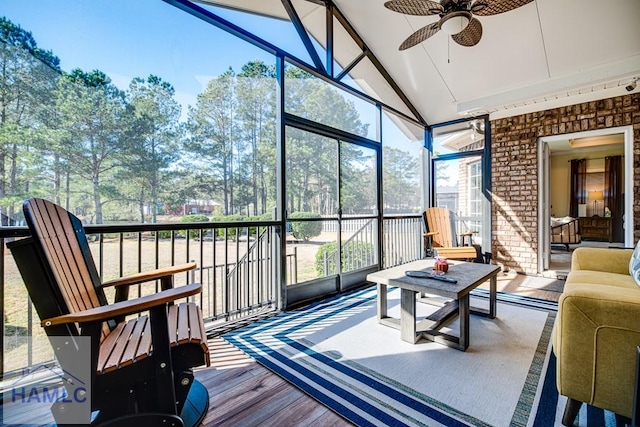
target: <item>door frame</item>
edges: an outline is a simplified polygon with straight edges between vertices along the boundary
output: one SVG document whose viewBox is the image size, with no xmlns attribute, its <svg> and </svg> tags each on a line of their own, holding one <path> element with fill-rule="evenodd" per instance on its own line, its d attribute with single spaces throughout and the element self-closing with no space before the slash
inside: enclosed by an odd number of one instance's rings
<svg viewBox="0 0 640 427">
<path fill-rule="evenodd" d="M 546 216 L 542 204 L 545 203 L 542 188 L 549 188 L 549 172 L 548 164 L 545 173 L 544 166 L 544 153 L 543 146 L 548 143 L 568 139 L 601 136 L 620 133 L 624 135 L 624 172 L 625 182 L 624 189 L 625 193 L 624 226 L 624 247 L 634 247 L 634 223 L 633 210 L 634 196 L 633 192 L 634 176 L 633 162 L 634 152 L 633 126 L 616 127 L 558 135 L 541 137 L 538 141 L 538 182 L 539 186 L 538 199 L 539 244 L 538 249 L 538 273 L 542 273 L 546 258 L 546 263 L 548 267 L 550 251 L 550 217 Z M 548 211 L 548 191 L 546 192 L 546 211 Z"/>
<path fill-rule="evenodd" d="M 538 273 L 548 270 L 550 265 L 550 248 L 551 244 L 550 240 L 550 185 L 549 181 L 550 163 L 550 152 L 548 140 L 541 139 L 538 145 L 538 210 L 539 214 L 538 227 L 539 238 L 538 239 L 539 244 L 538 249 Z"/>
</svg>

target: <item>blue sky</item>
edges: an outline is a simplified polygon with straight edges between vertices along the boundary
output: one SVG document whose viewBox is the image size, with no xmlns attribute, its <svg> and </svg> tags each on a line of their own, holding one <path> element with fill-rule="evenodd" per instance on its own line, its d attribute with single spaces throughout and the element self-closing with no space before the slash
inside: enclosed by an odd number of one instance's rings
<svg viewBox="0 0 640 427">
<path fill-rule="evenodd" d="M 1 14 L 32 33 L 39 47 L 50 50 L 60 58 L 62 70 L 69 71 L 77 67 L 87 71 L 97 69 L 103 71 L 122 89 L 126 89 L 132 77 L 146 77 L 150 74 L 158 75 L 175 87 L 179 102 L 190 104 L 203 89 L 203 85 L 211 77 L 221 74 L 231 66 L 237 71 L 248 61 L 259 59 L 269 64 L 274 64 L 274 56 L 159 0 L 2 0 L 0 10 Z M 294 49 L 291 23 L 279 22 L 275 30 L 262 34 L 272 38 L 271 42 L 282 42 Z M 242 24 L 259 29 L 264 18 L 242 16 L 236 12 L 223 10 L 219 12 L 226 18 L 235 20 L 242 19 Z"/>
</svg>

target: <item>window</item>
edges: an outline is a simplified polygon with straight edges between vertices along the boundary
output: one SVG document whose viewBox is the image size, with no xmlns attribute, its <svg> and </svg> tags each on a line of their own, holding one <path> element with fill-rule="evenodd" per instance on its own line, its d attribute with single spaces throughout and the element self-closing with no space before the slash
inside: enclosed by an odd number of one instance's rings
<svg viewBox="0 0 640 427">
<path fill-rule="evenodd" d="M 469 217 L 481 218 L 482 214 L 482 176 L 481 161 L 475 161 L 468 164 L 469 174 L 469 197 L 468 201 L 469 205 Z M 480 233 L 482 225 L 481 220 L 470 220 L 469 227 L 470 231 L 474 231 Z"/>
</svg>

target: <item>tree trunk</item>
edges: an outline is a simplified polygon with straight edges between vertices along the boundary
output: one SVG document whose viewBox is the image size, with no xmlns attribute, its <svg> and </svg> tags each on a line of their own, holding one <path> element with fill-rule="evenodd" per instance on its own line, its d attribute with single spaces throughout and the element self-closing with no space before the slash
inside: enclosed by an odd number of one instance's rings
<svg viewBox="0 0 640 427">
<path fill-rule="evenodd" d="M 227 161 L 226 154 L 223 159 L 223 195 L 224 201 L 223 199 L 224 207 L 224 216 L 229 215 L 229 200 L 228 193 L 229 191 L 228 186 L 227 165 Z"/>
<path fill-rule="evenodd" d="M 10 172 L 10 183 L 9 194 L 14 195 L 18 194 L 17 183 L 17 144 L 14 143 L 12 146 L 12 150 Z M 14 207 L 12 203 L 9 207 L 8 217 L 8 221 L 9 225 L 13 225 L 14 221 Z"/>
<path fill-rule="evenodd" d="M 6 153 L 3 149 L 0 153 L 0 198 L 5 197 L 6 195 L 6 175 L 5 177 L 6 171 L 5 165 L 6 157 Z M 6 225 L 6 209 L 4 206 L 0 206 L 0 215 L 2 216 L 1 223 L 3 226 Z"/>
<path fill-rule="evenodd" d="M 65 209 L 69 211 L 70 207 L 70 173 L 68 165 L 65 174 Z"/>
<path fill-rule="evenodd" d="M 139 198 L 138 200 L 139 204 L 140 223 L 144 224 L 145 223 L 144 206 L 144 187 L 143 185 L 140 191 Z"/>
<path fill-rule="evenodd" d="M 60 160 L 60 156 L 57 150 L 54 154 L 54 185 L 55 203 L 61 206 L 61 196 L 60 198 L 61 190 L 61 173 L 62 175 Z"/>
<path fill-rule="evenodd" d="M 93 188 L 93 194 L 95 210 L 95 224 L 103 224 L 103 219 L 102 206 L 99 185 L 99 177 L 98 173 L 94 173 L 92 182 Z"/>
</svg>

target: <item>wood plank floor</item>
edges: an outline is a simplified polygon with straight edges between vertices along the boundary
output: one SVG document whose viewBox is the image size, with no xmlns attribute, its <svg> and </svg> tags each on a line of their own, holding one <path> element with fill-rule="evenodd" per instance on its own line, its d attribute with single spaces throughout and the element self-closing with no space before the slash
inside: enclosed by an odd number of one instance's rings
<svg viewBox="0 0 640 427">
<path fill-rule="evenodd" d="M 327 427 L 350 426 L 351 424 L 278 376 L 272 373 L 236 348 L 219 338 L 214 338 L 209 341 L 211 353 L 212 367 L 195 371 L 196 378 L 209 390 L 210 400 L 209 411 L 203 422 L 204 427 L 223 426 L 294 426 Z"/>
<path fill-rule="evenodd" d="M 239 350 L 219 338 L 212 338 L 209 342 L 212 363 L 211 367 L 195 370 L 196 378 L 209 389 L 210 401 L 209 411 L 203 422 L 204 427 L 225 426 L 240 426 L 244 427 L 263 426 L 284 426 L 337 427 L 353 425 L 278 376 L 272 373 Z M 517 293 L 533 297 L 557 301 L 560 293 L 518 286 L 525 276 L 509 273 L 500 273 L 498 277 L 498 291 Z M 35 425 L 51 425 L 53 420 L 48 410 L 39 410 L 24 414 L 24 423 Z"/>
<path fill-rule="evenodd" d="M 211 367 L 196 369 L 194 373 L 197 379 L 208 389 L 210 398 L 209 410 L 202 424 L 207 427 L 222 426 L 279 426 L 338 427 L 353 425 L 265 368 L 260 365 L 241 351 L 219 338 L 211 338 L 209 342 L 212 363 Z M 21 413 L 19 419 L 13 419 L 12 425 L 52 426 L 54 420 L 49 410 L 50 404 L 37 404 L 29 407 L 29 411 Z"/>
</svg>

